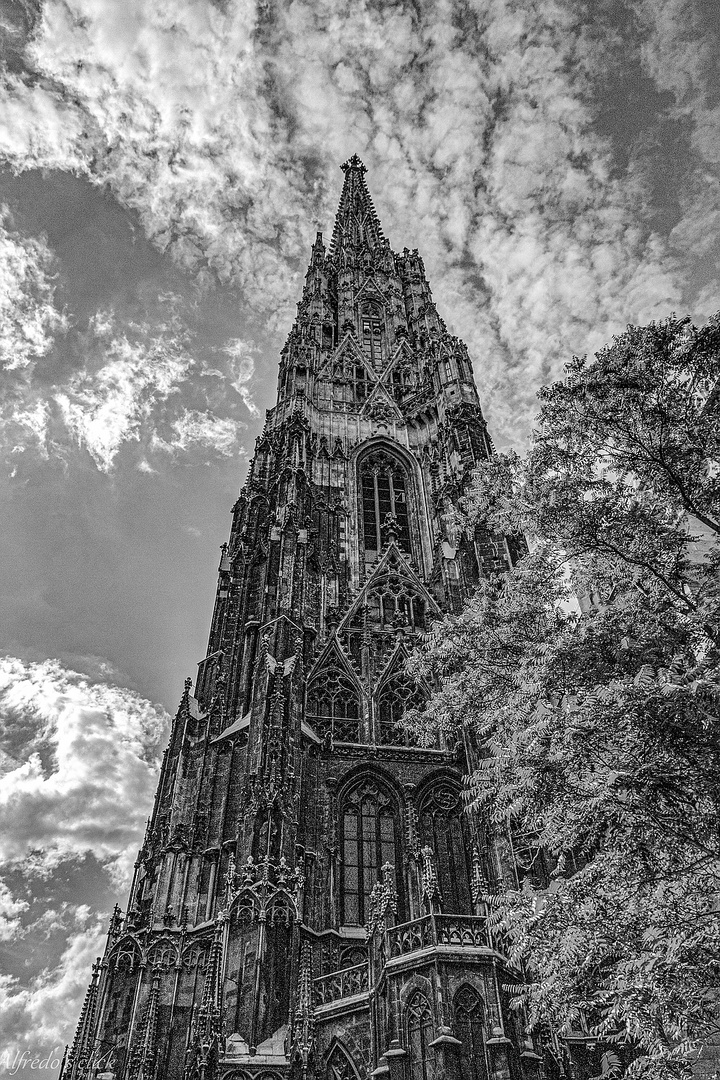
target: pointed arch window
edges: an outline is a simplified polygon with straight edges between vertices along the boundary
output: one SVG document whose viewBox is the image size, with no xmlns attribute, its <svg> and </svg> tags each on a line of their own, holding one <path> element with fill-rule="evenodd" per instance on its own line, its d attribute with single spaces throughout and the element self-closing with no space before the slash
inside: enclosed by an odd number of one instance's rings
<svg viewBox="0 0 720 1080">
<path fill-rule="evenodd" d="M 435 1075 L 433 1051 L 430 1044 L 433 1040 L 432 1012 L 427 997 L 420 991 L 416 991 L 409 1000 L 407 1006 L 407 1037 L 408 1063 L 410 1080 L 434 1080 Z"/>
<path fill-rule="evenodd" d="M 461 1041 L 460 1058 L 460 1070 L 461 1080 L 488 1080 L 488 1076 L 484 1037 L 484 1007 L 481 997 L 473 987 L 466 985 L 458 990 L 453 1001 L 455 1018 L 455 1035 Z"/>
<path fill-rule="evenodd" d="M 354 363 L 352 372 L 354 394 L 358 401 L 364 401 L 367 396 L 367 385 L 368 381 L 366 369 L 362 363 Z"/>
<path fill-rule="evenodd" d="M 395 802 L 385 790 L 371 781 L 366 781 L 347 794 L 342 806 L 341 839 L 342 861 L 341 885 L 342 901 L 342 924 L 350 926 L 364 925 L 369 919 L 369 902 L 372 889 L 382 876 L 382 867 L 388 863 L 395 868 L 395 880 L 397 889 L 400 846 L 399 816 Z"/>
<path fill-rule="evenodd" d="M 397 402 L 401 402 L 404 396 L 413 390 L 415 381 L 411 370 L 404 360 L 395 365 L 392 371 L 392 384 L 394 396 Z"/>
<path fill-rule="evenodd" d="M 398 546 L 407 553 L 411 554 L 410 529 L 408 510 L 408 479 L 406 470 L 396 458 L 386 453 L 375 453 L 363 459 L 360 469 L 360 486 L 362 502 L 362 532 L 366 563 L 376 561 L 385 539 L 382 530 L 388 514 L 394 516 Z"/>
<path fill-rule="evenodd" d="M 378 695 L 376 714 L 376 738 L 378 743 L 385 745 L 417 745 L 417 741 L 413 735 L 400 727 L 400 723 L 408 710 L 423 708 L 425 701 L 425 694 L 421 687 L 406 674 L 403 667 L 399 667 L 382 682 Z"/>
<path fill-rule="evenodd" d="M 319 736 L 331 735 L 334 741 L 345 742 L 360 742 L 360 704 L 358 692 L 348 675 L 339 668 L 333 666 L 318 674 L 312 681 L 308 690 L 306 715 L 309 722 Z"/>
<path fill-rule="evenodd" d="M 363 946 L 353 946 L 344 950 L 341 954 L 339 960 L 339 969 L 357 966 L 367 963 L 367 948 Z"/>
<path fill-rule="evenodd" d="M 437 785 L 419 802 L 419 828 L 422 845 L 431 847 L 435 855 L 443 912 L 455 914 L 467 914 L 472 912 L 470 851 L 471 843 L 463 814 L 458 790 L 449 783 L 444 782 Z"/>
<path fill-rule="evenodd" d="M 363 402 L 368 394 L 369 377 L 365 366 L 359 358 L 351 354 L 346 353 L 343 355 L 337 356 L 331 365 L 330 370 L 335 389 L 334 396 L 336 400 Z"/>
<path fill-rule="evenodd" d="M 326 1080 L 357 1080 L 357 1075 L 349 1055 L 345 1048 L 338 1043 L 336 1044 L 328 1057 L 326 1075 Z"/>
<path fill-rule="evenodd" d="M 408 580 L 406 576 L 389 567 L 387 573 L 376 579 L 368 593 L 368 619 L 373 628 L 394 630 L 402 627 L 413 631 L 425 629 L 426 615 L 426 600 Z"/>
</svg>

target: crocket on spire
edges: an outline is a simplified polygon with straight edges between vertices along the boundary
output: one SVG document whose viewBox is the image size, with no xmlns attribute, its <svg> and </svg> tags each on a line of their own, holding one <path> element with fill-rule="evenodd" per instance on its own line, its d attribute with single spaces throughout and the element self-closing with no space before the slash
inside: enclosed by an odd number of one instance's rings
<svg viewBox="0 0 720 1080">
<path fill-rule="evenodd" d="M 385 242 L 385 238 L 364 178 L 367 169 L 356 153 L 340 166 L 345 175 L 344 183 L 336 216 L 330 249 L 331 254 L 336 254 L 343 248 L 360 248 L 365 247 L 371 250 Z"/>
</svg>

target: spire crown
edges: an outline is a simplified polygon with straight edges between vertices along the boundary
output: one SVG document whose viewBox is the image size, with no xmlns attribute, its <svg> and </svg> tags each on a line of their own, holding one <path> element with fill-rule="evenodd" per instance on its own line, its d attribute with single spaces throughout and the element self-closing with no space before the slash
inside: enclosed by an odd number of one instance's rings
<svg viewBox="0 0 720 1080">
<path fill-rule="evenodd" d="M 345 178 L 335 221 L 330 249 L 330 255 L 336 255 L 341 251 L 356 250 L 372 250 L 386 243 L 365 179 L 366 168 L 358 155 L 354 155 L 341 165 Z"/>
<path fill-rule="evenodd" d="M 350 158 L 340 166 L 341 170 L 346 173 L 350 170 L 357 170 L 364 174 L 368 170 L 357 154 L 353 154 L 351 158 Z"/>
</svg>

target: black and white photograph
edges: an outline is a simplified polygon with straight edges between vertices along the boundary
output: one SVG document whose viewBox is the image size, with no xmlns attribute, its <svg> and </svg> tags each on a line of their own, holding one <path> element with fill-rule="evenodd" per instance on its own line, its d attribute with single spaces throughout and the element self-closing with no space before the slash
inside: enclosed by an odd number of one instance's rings
<svg viewBox="0 0 720 1080">
<path fill-rule="evenodd" d="M 52 1080 L 720 1080 L 720 0 L 0 0 L 0 1076 Z"/>
</svg>

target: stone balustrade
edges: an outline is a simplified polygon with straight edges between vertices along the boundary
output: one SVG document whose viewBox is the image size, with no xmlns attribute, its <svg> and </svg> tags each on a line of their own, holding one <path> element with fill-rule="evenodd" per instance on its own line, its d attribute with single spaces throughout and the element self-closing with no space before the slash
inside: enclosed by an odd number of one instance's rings
<svg viewBox="0 0 720 1080">
<path fill-rule="evenodd" d="M 368 991 L 368 971 L 367 964 L 363 963 L 353 966 L 313 979 L 314 1004 L 317 1006 Z"/>
<path fill-rule="evenodd" d="M 489 942 L 485 917 L 445 914 L 435 914 L 424 916 L 416 920 L 388 928 L 385 932 L 388 959 L 409 954 L 431 946 L 474 947 L 489 947 Z"/>
</svg>

